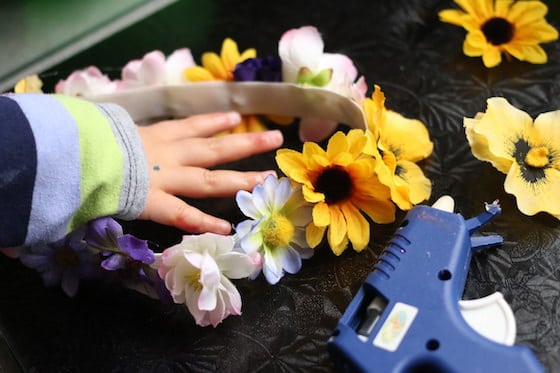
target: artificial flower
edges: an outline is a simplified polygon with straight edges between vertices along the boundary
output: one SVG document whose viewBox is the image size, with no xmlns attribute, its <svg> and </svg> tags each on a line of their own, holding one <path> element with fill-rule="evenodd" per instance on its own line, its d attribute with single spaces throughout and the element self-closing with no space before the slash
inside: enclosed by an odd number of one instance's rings
<svg viewBox="0 0 560 373">
<path fill-rule="evenodd" d="M 35 75 L 28 76 L 20 80 L 15 84 L 14 89 L 14 93 L 42 93 L 42 89 L 43 83 L 39 76 L 35 74 Z"/>
<path fill-rule="evenodd" d="M 313 220 L 306 228 L 306 240 L 311 247 L 318 246 L 328 228 L 327 240 L 332 250 L 338 256 L 346 249 L 349 240 L 355 251 L 362 251 L 369 243 L 370 231 L 369 224 L 362 212 L 378 223 L 388 223 L 394 221 L 395 207 L 390 200 L 390 189 L 380 183 L 375 171 L 378 160 L 364 153 L 368 144 L 368 139 L 363 130 L 350 130 L 347 135 L 341 132 L 335 133 L 329 140 L 326 151 L 314 142 L 305 142 L 302 153 L 289 149 L 281 149 L 277 151 L 276 160 L 280 169 L 293 181 L 302 185 L 304 199 L 313 204 L 312 216 Z"/>
<path fill-rule="evenodd" d="M 234 72 L 238 64 L 248 59 L 256 58 L 256 50 L 252 48 L 246 50 L 240 53 L 236 42 L 229 38 L 227 38 L 223 41 L 220 55 L 213 52 L 207 52 L 202 55 L 202 66 L 195 66 L 184 69 L 183 73 L 186 79 L 193 82 L 220 80 L 227 81 L 234 81 Z M 244 115 L 239 125 L 228 131 L 223 131 L 217 135 L 221 135 L 231 133 L 256 132 L 266 130 L 266 126 L 261 122 L 257 116 L 251 115 Z"/>
<path fill-rule="evenodd" d="M 229 38 L 227 38 L 223 41 L 220 56 L 213 52 L 207 52 L 202 55 L 202 66 L 195 66 L 185 69 L 183 73 L 187 80 L 195 82 L 200 81 L 207 81 L 216 80 L 231 81 L 234 79 L 233 72 L 237 64 L 244 61 L 249 58 L 256 58 L 256 50 L 252 48 L 240 53 L 236 42 Z"/>
<path fill-rule="evenodd" d="M 234 80 L 237 81 L 254 81 L 277 82 L 281 80 L 281 63 L 280 58 L 269 56 L 264 58 L 260 58 L 256 57 L 247 59 L 237 64 L 233 72 Z"/>
<path fill-rule="evenodd" d="M 506 99 L 499 97 L 492 97 L 487 100 L 487 110 L 483 113 L 479 113 L 473 118 L 465 118 L 464 123 L 466 134 L 474 156 L 481 160 L 489 162 L 500 171 L 507 174 L 504 186 L 507 193 L 513 194 L 516 198 L 518 207 L 523 214 L 532 215 L 544 211 L 560 219 L 560 199 L 557 194 L 560 189 L 560 110 L 541 114 L 533 121 L 529 114 L 511 105 Z"/>
<path fill-rule="evenodd" d="M 558 39 L 558 31 L 546 21 L 545 16 L 548 10 L 546 5 L 536 0 L 519 1 L 509 0 L 454 0 L 464 10 L 450 9 L 440 11 L 439 16 L 442 21 L 463 27 L 467 32 L 463 47 L 464 53 L 468 56 L 475 57 L 482 56 L 483 62 L 486 67 L 493 67 L 499 65 L 502 59 L 502 53 L 530 63 L 540 64 L 548 62 L 545 50 L 538 44 L 552 41 Z"/>
<path fill-rule="evenodd" d="M 198 325 L 203 326 L 211 325 L 216 326 L 230 314 L 237 315 L 241 313 L 241 298 L 237 289 L 230 280 L 247 277 L 255 271 L 255 264 L 249 256 L 233 250 L 235 241 L 232 236 L 222 236 L 210 233 L 200 235 L 184 236 L 182 242 L 165 250 L 162 254 L 158 266 L 158 274 L 164 281 L 175 303 L 185 303 Z"/>
<path fill-rule="evenodd" d="M 178 84 L 187 82 L 183 74 L 184 69 L 195 65 L 190 49 L 184 48 L 175 51 L 166 58 L 162 52 L 157 50 L 146 54 L 141 60 L 133 60 L 126 64 L 122 71 L 122 82 L 121 89 L 133 88 L 140 86 Z"/>
<path fill-rule="evenodd" d="M 307 259 L 312 256 L 312 251 L 306 243 L 305 230 L 307 225 L 311 220 L 311 206 L 303 198 L 300 187 L 293 189 L 289 179 L 277 180 L 275 176 L 269 175 L 262 184 L 255 186 L 252 193 L 245 191 L 239 191 L 236 196 L 236 202 L 243 213 L 250 218 L 237 225 L 236 229 L 241 247 L 247 254 L 259 252 L 263 261 L 263 273 L 269 283 L 275 284 L 282 278 L 285 272 L 293 274 L 299 271 L 302 265 L 301 258 Z"/>
<path fill-rule="evenodd" d="M 68 235 L 64 238 L 54 243 L 35 246 L 27 248 L 20 256 L 21 262 L 25 265 L 36 270 L 41 274 L 45 286 L 50 287 L 55 286 L 60 284 L 64 292 L 71 297 L 75 296 L 78 290 L 80 278 L 88 276 L 92 273 L 94 265 L 94 257 L 83 240 L 84 234 L 84 229 L 78 229 Z"/>
<path fill-rule="evenodd" d="M 124 234 L 121 225 L 113 219 L 108 217 L 104 217 L 88 222 L 87 229 L 84 239 L 88 246 L 101 252 L 105 259 L 101 262 L 101 266 L 107 270 L 115 270 L 125 268 L 127 263 L 133 261 L 148 264 L 152 264 L 155 260 L 153 251 L 148 246 L 147 241 L 139 239 L 129 234 Z"/>
<path fill-rule="evenodd" d="M 359 103 L 364 98 L 367 91 L 367 85 L 363 77 L 357 80 L 358 76 L 358 71 L 350 58 L 342 54 L 324 53 L 324 45 L 321 35 L 314 26 L 305 26 L 300 28 L 288 30 L 281 37 L 278 47 L 278 52 L 282 62 L 282 75 L 283 81 L 288 82 L 321 87 L 325 88 L 354 99 Z M 317 118 L 302 118 L 300 122 L 300 140 L 305 141 L 320 141 L 333 132 L 337 125 L 334 121 Z"/>
<path fill-rule="evenodd" d="M 433 144 L 430 140 L 428 130 L 420 120 L 406 118 L 399 114 L 385 108 L 385 97 L 379 86 L 375 85 L 374 91 L 371 98 L 366 98 L 362 104 L 371 138 L 374 143 L 372 155 L 381 161 L 376 163 L 376 172 L 381 182 L 391 189 L 391 198 L 402 210 L 408 210 L 414 205 L 428 199 L 431 193 L 431 183 L 416 163 L 430 155 L 433 150 Z"/>
<path fill-rule="evenodd" d="M 85 69 L 74 71 L 66 80 L 62 80 L 57 83 L 55 87 L 55 92 L 58 93 L 73 96 L 86 96 L 108 94 L 115 92 L 118 88 L 118 83 L 110 80 L 108 76 L 103 74 L 96 66 L 91 66 Z"/>
</svg>

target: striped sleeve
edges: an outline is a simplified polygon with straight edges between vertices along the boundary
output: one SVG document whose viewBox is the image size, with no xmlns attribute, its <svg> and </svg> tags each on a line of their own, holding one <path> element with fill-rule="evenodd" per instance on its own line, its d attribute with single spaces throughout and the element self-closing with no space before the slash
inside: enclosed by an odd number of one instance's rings
<svg viewBox="0 0 560 373">
<path fill-rule="evenodd" d="M 58 95 L 21 94 L 2 97 L 12 101 L 26 119 L 15 124 L 21 126 L 23 122 L 31 130 L 36 162 L 32 183 L 32 196 L 29 203 L 27 224 L 22 220 L 18 220 L 26 229 L 24 240 L 12 238 L 10 246 L 17 242 L 27 245 L 58 240 L 71 231 L 90 220 L 109 215 L 127 219 L 135 219 L 144 208 L 148 187 L 148 173 L 141 140 L 130 117 L 122 108 L 112 104 L 95 104 L 75 98 Z M 0 236 L 0 247 L 5 246 L 4 237 Z M 6 125 L 4 120 L 0 124 L 3 132 Z M 21 146 L 31 148 L 22 141 Z M 0 214 L 5 213 L 0 205 Z"/>
<path fill-rule="evenodd" d="M 0 121 L 1 125 L 0 146 L 0 247 L 16 246 L 24 242 L 27 232 L 27 227 L 30 217 L 32 199 L 37 163 L 35 144 L 33 134 L 27 119 L 17 104 L 8 98 L 0 96 Z"/>
</svg>

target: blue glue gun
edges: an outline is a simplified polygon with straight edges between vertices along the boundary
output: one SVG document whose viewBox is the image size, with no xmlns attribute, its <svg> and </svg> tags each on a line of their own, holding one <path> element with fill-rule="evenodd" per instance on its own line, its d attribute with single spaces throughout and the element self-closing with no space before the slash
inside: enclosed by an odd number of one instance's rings
<svg viewBox="0 0 560 373">
<path fill-rule="evenodd" d="M 327 345 L 336 368 L 342 372 L 490 372 L 525 373 L 545 371 L 529 347 L 514 345 L 516 330 L 513 313 L 500 292 L 475 300 L 461 300 L 473 251 L 500 244 L 504 241 L 499 235 L 471 236 L 472 233 L 501 212 L 498 202 L 486 205 L 486 211 L 476 217 L 466 220 L 459 214 L 453 213 L 454 201 L 445 195 L 432 206 L 417 206 L 411 209 L 341 318 Z"/>
</svg>

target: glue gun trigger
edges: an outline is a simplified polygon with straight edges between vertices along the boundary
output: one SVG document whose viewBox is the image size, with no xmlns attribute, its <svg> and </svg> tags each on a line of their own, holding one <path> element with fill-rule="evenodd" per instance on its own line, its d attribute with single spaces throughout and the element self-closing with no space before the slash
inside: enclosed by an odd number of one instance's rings
<svg viewBox="0 0 560 373">
<path fill-rule="evenodd" d="M 501 293 L 496 292 L 492 294 L 482 298 L 471 300 L 463 300 L 459 301 L 459 308 L 462 315 L 466 322 L 470 326 L 481 335 L 495 342 L 510 346 L 514 345 L 516 334 L 516 324 L 513 312 Z"/>
</svg>

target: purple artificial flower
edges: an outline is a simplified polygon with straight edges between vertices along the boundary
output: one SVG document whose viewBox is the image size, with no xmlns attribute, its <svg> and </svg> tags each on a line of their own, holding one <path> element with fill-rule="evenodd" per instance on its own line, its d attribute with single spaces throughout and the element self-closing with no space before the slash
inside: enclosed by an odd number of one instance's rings
<svg viewBox="0 0 560 373">
<path fill-rule="evenodd" d="M 133 261 L 141 262 L 149 265 L 153 263 L 155 259 L 153 251 L 149 249 L 147 241 L 139 239 L 129 234 L 124 234 L 121 225 L 113 219 L 108 217 L 104 217 L 92 221 L 88 224 L 88 228 L 84 240 L 92 248 L 101 251 L 103 256 L 107 257 L 100 265 L 105 269 L 111 271 L 124 268 L 128 262 Z"/>
<path fill-rule="evenodd" d="M 21 254 L 20 259 L 23 264 L 38 271 L 41 275 L 45 286 L 50 287 L 60 284 L 63 290 L 68 296 L 73 297 L 77 293 L 80 279 L 89 275 L 93 272 L 94 264 L 94 256 L 83 240 L 84 234 L 84 229 L 78 229 L 61 240 L 54 243 L 29 247 Z"/>
<path fill-rule="evenodd" d="M 277 57 L 269 56 L 264 58 L 251 58 L 247 59 L 242 62 L 237 64 L 233 72 L 235 82 L 236 81 L 259 81 L 276 82 L 281 81 L 281 60 Z"/>
</svg>

